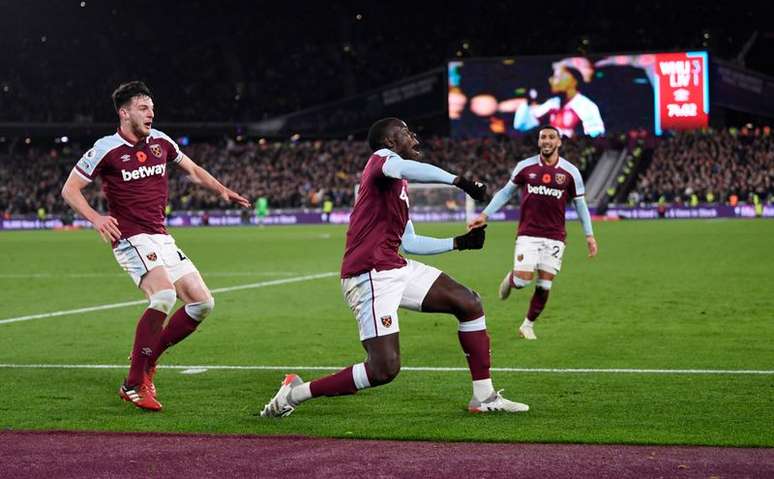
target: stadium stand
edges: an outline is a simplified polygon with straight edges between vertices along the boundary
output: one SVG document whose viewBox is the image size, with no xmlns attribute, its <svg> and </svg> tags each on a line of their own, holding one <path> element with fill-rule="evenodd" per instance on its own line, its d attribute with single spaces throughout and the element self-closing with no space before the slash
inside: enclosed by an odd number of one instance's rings
<svg viewBox="0 0 774 479">
<path fill-rule="evenodd" d="M 195 143 L 184 148 L 187 154 L 251 199 L 266 195 L 272 208 L 319 208 L 324 198 L 330 198 L 337 208 L 351 206 L 362 163 L 368 158 L 369 150 L 365 142 L 344 140 L 239 142 L 229 139 L 216 142 Z M 650 156 L 650 164 L 638 177 L 635 187 L 623 193 L 638 204 L 654 204 L 660 202 L 689 204 L 694 193 L 701 203 L 728 203 L 735 194 L 739 202 L 752 202 L 752 195 L 757 194 L 763 202 L 774 202 L 774 140 L 768 129 L 748 130 L 729 129 L 679 133 L 672 137 L 648 141 L 645 154 Z M 38 147 L 18 148 L 26 151 L 0 155 L 0 208 L 6 214 L 32 214 L 42 207 L 49 213 L 60 214 L 68 211 L 58 192 L 67 174 L 82 152 L 78 146 L 61 146 L 48 149 Z M 535 154 L 534 137 L 457 140 L 439 137 L 427 140 L 425 147 L 431 161 L 452 171 L 471 176 L 474 171 L 494 189 L 505 183 L 517 160 Z M 188 183 L 187 176 L 172 172 L 170 176 L 171 207 L 175 210 L 223 209 L 228 207 L 206 191 Z M 606 140 L 578 137 L 565 141 L 563 155 L 575 162 L 586 177 L 605 147 Z M 88 188 L 87 192 L 98 207 L 104 210 L 105 206 L 99 188 Z"/>
<path fill-rule="evenodd" d="M 253 199 L 262 196 L 268 197 L 272 208 L 316 208 L 328 196 L 337 208 L 351 206 L 359 173 L 370 152 L 365 142 L 341 140 L 290 142 L 237 142 L 230 139 L 219 142 L 195 143 L 183 149 L 188 155 L 226 183 Z M 22 153 L 0 155 L 0 208 L 7 214 L 30 214 L 42 207 L 49 213 L 58 214 L 68 211 L 59 194 L 59 189 L 82 152 L 76 145 L 47 149 L 31 146 Z M 456 140 L 445 138 L 431 138 L 426 145 L 429 160 L 452 171 L 470 175 L 474 172 L 495 187 L 504 183 L 517 160 L 535 154 L 534 137 L 523 137 L 518 139 L 490 139 Z M 228 207 L 211 194 L 190 184 L 184 174 L 170 174 L 171 207 L 175 210 L 222 209 Z M 578 162 L 582 171 L 590 170 L 597 155 L 597 149 L 591 139 L 583 137 L 565 141 L 566 155 Z M 106 208 L 99 188 L 88 188 L 89 199 L 101 209 Z"/>
<path fill-rule="evenodd" d="M 752 203 L 754 194 L 767 203 L 774 199 L 774 140 L 769 129 L 746 130 L 729 129 L 729 130 L 683 132 L 658 142 L 653 152 L 651 164 L 639 177 L 636 187 L 629 194 L 635 203 L 656 203 L 660 202 L 689 204 L 693 201 L 708 204 L 741 201 Z"/>
</svg>

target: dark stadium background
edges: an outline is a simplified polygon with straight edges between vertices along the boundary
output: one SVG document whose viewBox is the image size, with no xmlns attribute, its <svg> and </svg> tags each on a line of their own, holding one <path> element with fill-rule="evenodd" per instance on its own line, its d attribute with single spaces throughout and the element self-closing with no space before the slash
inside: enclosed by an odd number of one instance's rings
<svg viewBox="0 0 774 479">
<path fill-rule="evenodd" d="M 232 122 L 261 120 L 361 93 L 444 65 L 447 59 L 471 57 L 708 49 L 715 56 L 732 61 L 740 56 L 748 69 L 774 75 L 774 35 L 764 2 L 747 2 L 743 9 L 733 2 L 507 2 L 299 2 L 153 2 L 145 0 L 122 2 L 68 0 L 59 2 L 1 2 L 0 27 L 4 47 L 0 51 L 0 122 L 112 122 L 115 118 L 108 98 L 116 84 L 129 78 L 145 79 L 159 99 L 159 118 L 169 122 Z"/>
</svg>

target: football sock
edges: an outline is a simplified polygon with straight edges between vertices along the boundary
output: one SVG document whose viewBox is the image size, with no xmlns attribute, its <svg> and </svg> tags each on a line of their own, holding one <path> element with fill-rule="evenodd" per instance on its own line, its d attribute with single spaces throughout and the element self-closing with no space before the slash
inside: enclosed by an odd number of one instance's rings
<svg viewBox="0 0 774 479">
<path fill-rule="evenodd" d="M 358 390 L 370 387 L 367 369 L 364 363 L 358 363 L 331 375 L 312 381 L 309 385 L 311 397 L 348 395 L 355 394 Z"/>
<path fill-rule="evenodd" d="M 290 405 L 296 406 L 302 402 L 312 398 L 311 389 L 311 382 L 306 382 L 302 384 L 293 388 L 290 393 L 289 399 Z"/>
<path fill-rule="evenodd" d="M 146 365 L 150 357 L 152 357 L 157 346 L 163 323 L 167 314 L 152 308 L 148 308 L 141 317 L 137 325 L 134 343 L 132 352 L 130 369 L 126 381 L 127 386 L 135 386 L 143 381 Z"/>
<path fill-rule="evenodd" d="M 154 365 L 163 352 L 170 347 L 180 342 L 196 330 L 200 323 L 193 319 L 186 311 L 185 306 L 181 306 L 170 318 L 166 326 L 161 333 L 158 344 L 154 351 L 148 363 L 149 367 Z"/>
<path fill-rule="evenodd" d="M 483 401 L 489 398 L 495 392 L 491 378 L 487 378 L 489 379 L 475 380 L 473 382 L 473 395 L 475 399 L 479 401 Z"/>
<path fill-rule="evenodd" d="M 532 280 L 525 280 L 519 277 L 512 273 L 511 278 L 511 286 L 516 289 L 521 289 L 527 286 L 531 281 Z"/>
<path fill-rule="evenodd" d="M 531 328 L 533 327 L 535 322 L 530 320 L 529 319 L 525 317 L 522 324 L 522 327 L 526 327 Z"/>
<path fill-rule="evenodd" d="M 473 381 L 489 379 L 491 362 L 490 355 L 490 339 L 486 329 L 485 316 L 482 316 L 477 319 L 470 321 L 460 322 L 458 328 L 458 338 L 466 357 Z"/>
<path fill-rule="evenodd" d="M 550 290 L 539 287 L 536 287 L 532 297 L 530 301 L 529 309 L 527 315 L 528 319 L 534 322 L 542 312 L 547 302 Z"/>
</svg>

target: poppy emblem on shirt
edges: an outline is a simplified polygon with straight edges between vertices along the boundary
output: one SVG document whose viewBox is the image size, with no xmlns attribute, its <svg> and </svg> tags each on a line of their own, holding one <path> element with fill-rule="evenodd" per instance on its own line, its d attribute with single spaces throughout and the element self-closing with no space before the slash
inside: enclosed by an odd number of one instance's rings
<svg viewBox="0 0 774 479">
<path fill-rule="evenodd" d="M 151 252 L 146 255 L 146 258 L 150 261 L 156 261 L 157 259 L 157 255 L 155 252 Z"/>
<path fill-rule="evenodd" d="M 161 158 L 162 154 L 162 149 L 160 145 L 158 144 L 151 144 L 149 148 L 153 155 L 158 158 Z"/>
<path fill-rule="evenodd" d="M 389 328 L 392 324 L 392 319 L 390 315 L 386 315 L 381 317 L 381 321 L 383 325 L 385 328 Z"/>
<path fill-rule="evenodd" d="M 565 183 L 566 179 L 566 175 L 561 173 L 557 173 L 555 176 L 555 180 L 558 185 L 561 185 Z"/>
<path fill-rule="evenodd" d="M 550 183 L 551 181 L 551 175 L 547 173 L 544 173 L 542 177 L 542 182 L 545 183 Z"/>
<path fill-rule="evenodd" d="M 140 163 L 144 163 L 147 159 L 147 155 L 143 152 L 141 151 L 137 151 L 136 154 L 137 159 Z"/>
</svg>

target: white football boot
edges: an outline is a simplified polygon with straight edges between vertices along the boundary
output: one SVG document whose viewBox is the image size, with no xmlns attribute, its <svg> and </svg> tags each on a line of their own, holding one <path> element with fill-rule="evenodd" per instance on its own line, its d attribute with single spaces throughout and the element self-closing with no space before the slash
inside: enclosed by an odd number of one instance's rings
<svg viewBox="0 0 774 479">
<path fill-rule="evenodd" d="M 499 286 L 498 295 L 501 300 L 505 300 L 509 297 L 512 287 L 512 283 L 513 271 L 509 271 L 509 272 L 502 281 Z"/>
<path fill-rule="evenodd" d="M 265 405 L 261 412 L 261 417 L 284 417 L 288 416 L 295 410 L 295 406 L 291 404 L 290 399 L 291 390 L 295 387 L 303 384 L 303 380 L 296 374 L 288 374 L 283 381 L 280 388 L 270 402 Z"/>
<path fill-rule="evenodd" d="M 469 412 L 474 413 L 499 412 L 506 412 L 510 413 L 525 412 L 529 410 L 529 406 L 525 404 L 508 400 L 501 396 L 502 390 L 495 392 L 487 399 L 483 401 L 479 401 L 474 398 L 469 402 L 468 408 Z"/>
<path fill-rule="evenodd" d="M 534 332 L 534 331 L 533 327 L 526 325 L 522 324 L 518 330 L 520 338 L 521 337 L 528 340 L 536 340 L 537 338 Z"/>
</svg>

